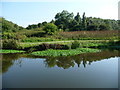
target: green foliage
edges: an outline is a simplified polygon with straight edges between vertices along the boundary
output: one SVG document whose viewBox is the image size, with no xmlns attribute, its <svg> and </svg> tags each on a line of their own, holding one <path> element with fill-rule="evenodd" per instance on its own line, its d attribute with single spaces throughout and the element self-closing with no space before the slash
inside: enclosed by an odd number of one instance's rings
<svg viewBox="0 0 120 90">
<path fill-rule="evenodd" d="M 58 44 L 50 44 L 44 43 L 38 46 L 43 50 L 50 49 L 69 49 L 69 46 L 68 45 Z"/>
<path fill-rule="evenodd" d="M 64 10 L 60 13 L 57 13 L 55 16 L 55 25 L 57 25 L 59 29 L 64 29 L 62 30 L 70 29 L 70 24 L 73 20 L 73 15 L 74 17 L 73 13 L 69 13 L 68 11 Z"/>
<path fill-rule="evenodd" d="M 13 39 L 7 39 L 2 41 L 2 45 L 3 49 L 20 49 L 20 46 L 18 41 Z"/>
<path fill-rule="evenodd" d="M 29 48 L 25 49 L 27 48 L 23 49 L 27 51 L 27 52 L 31 52 L 36 51 L 36 48 L 35 47 L 31 47 Z"/>
<path fill-rule="evenodd" d="M 0 50 L 0 53 L 19 53 L 24 52 L 26 51 L 18 50 Z"/>
<path fill-rule="evenodd" d="M 91 31 L 95 30 L 94 31 L 98 30 L 98 26 L 97 24 L 92 24 L 88 26 L 87 25 L 87 30 Z M 108 29 L 103 29 L 105 30 L 106 30 Z M 102 27 L 99 27 L 100 28 Z M 101 29 L 101 30 L 102 30 L 102 29 Z"/>
<path fill-rule="evenodd" d="M 85 30 L 89 31 L 96 30 L 94 31 L 99 30 L 97 31 L 102 30 L 120 30 L 120 20 L 116 20 L 104 19 L 92 17 L 87 17 L 86 18 L 85 13 L 84 11 L 83 15 L 81 19 L 79 12 L 74 18 L 74 14 L 72 13 L 67 12 L 69 11 L 64 10 L 61 12 L 56 14 L 55 16 L 55 20 L 52 20 L 51 23 L 56 25 L 58 29 L 62 29 L 64 31 L 78 31 Z M 28 26 L 26 29 L 25 28 L 22 27 L 17 25 L 10 21 L 3 19 L 5 18 L 0 18 L 0 22 L 2 22 L 2 24 L 0 24 L 0 26 L 2 29 L 3 34 L 4 32 L 8 32 L 12 33 L 14 32 L 18 32 L 22 30 L 23 30 L 26 32 L 28 30 L 25 29 L 31 30 L 33 31 L 33 33 L 37 30 L 39 30 L 37 31 L 43 30 L 44 26 L 46 26 L 48 23 L 45 21 L 41 23 L 29 25 Z M 54 34 L 55 30 L 48 29 L 46 32 L 46 33 L 51 35 Z M 38 36 L 36 37 L 41 36 L 39 37 L 44 36 L 43 33 L 38 33 L 34 34 L 32 34 L 32 36 Z M 26 35 L 26 36 L 31 37 L 31 35 Z M 8 37 L 10 36 L 11 38 L 10 34 Z"/>
<path fill-rule="evenodd" d="M 28 25 L 29 26 L 25 28 L 29 30 L 32 29 L 40 28 L 44 27 L 47 23 L 45 20 L 44 22 L 36 24 Z"/>
<path fill-rule="evenodd" d="M 28 52 L 39 51 L 41 51 L 49 49 L 53 49 L 58 50 L 56 49 L 64 50 L 62 49 L 66 50 L 70 48 L 69 47 L 68 45 L 58 44 L 53 44 L 43 43 L 43 44 L 31 46 L 27 47 L 24 47 L 24 50 Z"/>
<path fill-rule="evenodd" d="M 120 30 L 119 21 L 120 23 L 119 19 L 117 22 L 116 20 L 104 19 L 99 18 L 87 17 L 85 15 L 85 11 L 83 14 L 82 19 L 79 14 L 78 12 L 77 14 L 74 18 L 73 15 L 73 13 L 69 13 L 68 11 L 64 10 L 60 13 L 57 13 L 55 17 L 55 23 L 58 27 L 59 29 L 63 29 L 65 31 L 76 31 L 85 30 L 89 31 L 96 30 Z"/>
<path fill-rule="evenodd" d="M 68 56 L 75 55 L 83 53 L 93 52 L 97 52 L 100 50 L 96 49 L 84 48 L 80 48 L 76 49 L 64 50 L 56 50 L 50 49 L 43 51 L 39 51 L 31 53 L 34 55 L 43 56 Z"/>
<path fill-rule="evenodd" d="M 74 41 L 71 46 L 72 49 L 75 49 L 80 47 L 80 43 L 78 41 Z"/>
<path fill-rule="evenodd" d="M 2 37 L 2 39 L 17 39 L 15 40 L 25 39 L 26 37 L 27 36 L 22 34 L 22 36 L 19 32 L 19 34 L 17 33 L 13 33 L 3 32 Z"/>
<path fill-rule="evenodd" d="M 79 25 L 81 24 L 81 18 L 78 12 L 77 14 L 74 18 L 76 21 L 78 26 Z"/>
<path fill-rule="evenodd" d="M 38 25 L 32 24 L 33 25 L 27 25 L 29 26 L 25 29 L 31 29 L 38 28 Z"/>
<path fill-rule="evenodd" d="M 2 39 L 15 39 L 16 37 L 17 36 L 13 33 L 8 33 L 4 32 L 2 35 Z"/>
<path fill-rule="evenodd" d="M 110 26 L 106 24 L 103 24 L 99 26 L 99 30 L 110 30 Z"/>
<path fill-rule="evenodd" d="M 29 38 L 22 39 L 19 41 L 24 42 L 42 42 L 53 41 L 57 41 L 59 39 L 49 38 L 45 37 L 47 38 L 43 37 L 39 38 L 41 37 L 31 37 Z"/>
<path fill-rule="evenodd" d="M 82 18 L 82 30 L 86 30 L 87 28 L 86 29 L 87 25 L 85 13 L 84 11 Z"/>
<path fill-rule="evenodd" d="M 58 29 L 57 30 L 57 26 L 52 23 L 47 23 L 49 24 L 46 24 L 43 30 L 44 30 L 46 34 L 51 35 L 55 34 L 55 33 Z"/>
<path fill-rule="evenodd" d="M 2 20 L 2 32 L 16 32 L 23 29 L 23 27 L 19 26 L 18 25 L 13 23 L 10 21 L 8 21 L 3 18 L 1 18 Z"/>
</svg>

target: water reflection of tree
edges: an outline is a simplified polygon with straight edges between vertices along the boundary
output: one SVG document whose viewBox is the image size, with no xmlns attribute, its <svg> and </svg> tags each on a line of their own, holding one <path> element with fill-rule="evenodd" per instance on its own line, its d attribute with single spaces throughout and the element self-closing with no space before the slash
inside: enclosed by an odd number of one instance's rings
<svg viewBox="0 0 120 90">
<path fill-rule="evenodd" d="M 104 51 L 96 53 L 92 53 L 82 54 L 74 56 L 60 57 L 47 57 L 45 61 L 46 66 L 48 67 L 52 67 L 56 66 L 61 67 L 65 69 L 72 67 L 74 67 L 75 64 L 77 64 L 79 68 L 82 63 L 85 68 L 88 63 L 89 65 L 94 61 L 99 61 L 105 59 L 111 58 L 112 57 L 119 56 L 118 51 L 116 50 L 112 51 Z"/>
<path fill-rule="evenodd" d="M 73 58 L 67 57 L 56 57 L 58 58 L 54 57 L 49 57 L 51 58 L 48 57 L 46 61 L 45 59 L 45 64 L 49 67 L 54 67 L 56 65 L 59 67 L 61 67 L 65 69 L 66 69 L 72 66 L 73 67 L 75 63 L 74 64 L 74 60 L 71 59 Z"/>
<path fill-rule="evenodd" d="M 2 54 L 0 54 L 0 74 L 2 74 Z"/>
<path fill-rule="evenodd" d="M 7 71 L 9 67 L 13 65 L 14 61 L 20 58 L 22 54 L 2 54 L 2 71 L 3 73 Z"/>
<path fill-rule="evenodd" d="M 56 66 L 66 69 L 72 67 L 76 66 L 75 65 L 75 64 L 79 65 L 77 66 L 80 67 L 82 63 L 83 64 L 85 68 L 87 64 L 90 64 L 94 61 L 98 61 L 104 59 L 106 59 L 112 57 L 119 56 L 118 51 L 116 50 L 114 51 L 109 52 L 111 51 L 104 51 L 96 53 L 92 53 L 82 54 L 74 56 L 62 57 L 46 57 L 45 64 L 47 67 L 52 67 Z M 18 60 L 17 64 L 21 65 L 21 61 L 19 60 L 18 59 L 22 57 L 31 58 L 42 58 L 44 57 L 35 56 L 20 54 L 3 54 L 2 57 L 2 72 L 6 72 L 10 66 L 11 67 L 14 63 L 14 61 Z"/>
<path fill-rule="evenodd" d="M 1 59 L 2 61 L 1 61 L 2 62 L 2 71 L 1 72 L 3 72 L 3 73 L 5 72 L 8 71 L 9 68 L 14 64 L 15 61 L 18 61 L 15 63 L 21 67 L 22 64 L 21 63 L 22 63 L 22 60 L 18 58 L 25 57 L 25 58 L 42 58 L 42 57 L 38 57 L 38 56 L 27 55 L 27 54 L 20 54 L 19 52 L 18 54 L 16 53 L 16 54 L 1 54 L 2 59 Z M 19 60 L 18 59 L 19 59 Z"/>
</svg>

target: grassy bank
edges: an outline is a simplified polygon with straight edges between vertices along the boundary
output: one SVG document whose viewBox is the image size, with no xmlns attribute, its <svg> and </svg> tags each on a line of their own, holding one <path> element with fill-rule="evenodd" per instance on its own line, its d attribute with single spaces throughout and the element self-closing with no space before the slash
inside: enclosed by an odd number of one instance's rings
<svg viewBox="0 0 120 90">
<path fill-rule="evenodd" d="M 19 53 L 24 52 L 26 51 L 18 50 L 0 50 L 0 53 Z"/>
<path fill-rule="evenodd" d="M 119 40 L 111 40 L 113 41 L 109 40 L 76 40 L 80 43 L 80 47 L 93 47 L 104 46 L 108 46 L 106 45 L 110 46 L 108 44 L 112 42 L 116 42 Z M 57 41 L 43 42 L 28 42 L 20 43 L 20 46 L 24 48 L 29 47 L 31 47 L 39 45 L 43 43 L 54 44 L 58 44 L 69 45 L 73 42 L 75 41 L 73 40 L 67 40 L 65 41 Z"/>
<path fill-rule="evenodd" d="M 30 35 L 30 36 L 25 34 L 26 36 L 26 37 L 20 39 L 21 42 L 46 42 L 55 41 L 59 41 L 63 40 L 61 41 L 72 40 L 113 40 L 120 39 L 118 36 L 118 33 L 120 33 L 120 31 L 116 30 L 115 31 L 113 30 L 108 30 L 104 31 L 79 31 L 67 32 L 63 32 L 61 31 L 53 35 L 49 35 L 41 36 L 41 35 L 43 32 L 40 33 L 39 31 L 38 33 L 36 32 L 38 35 L 39 36 Z M 36 31 L 31 31 L 34 32 L 30 34 L 32 34 Z M 22 33 L 20 34 L 24 34 L 25 33 Z"/>
<path fill-rule="evenodd" d="M 83 53 L 93 52 L 97 52 L 101 51 L 97 49 L 83 48 L 77 48 L 77 49 L 63 50 L 56 50 L 50 49 L 43 51 L 32 52 L 31 54 L 33 55 L 44 56 L 68 56 L 75 55 Z"/>
</svg>

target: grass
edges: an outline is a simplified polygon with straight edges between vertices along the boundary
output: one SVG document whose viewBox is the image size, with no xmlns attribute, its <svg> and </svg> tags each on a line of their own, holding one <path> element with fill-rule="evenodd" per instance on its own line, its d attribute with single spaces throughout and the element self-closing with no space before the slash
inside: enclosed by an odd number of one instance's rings
<svg viewBox="0 0 120 90">
<path fill-rule="evenodd" d="M 42 42 L 55 41 L 60 41 L 57 39 L 49 38 L 45 37 L 47 38 L 41 37 L 29 37 L 27 38 L 21 39 L 21 42 Z"/>
<path fill-rule="evenodd" d="M 0 53 L 19 53 L 24 52 L 26 51 L 18 50 L 0 50 Z"/>
<path fill-rule="evenodd" d="M 33 55 L 44 56 L 55 56 L 53 57 L 58 56 L 68 56 L 75 55 L 83 53 L 93 52 L 97 52 L 101 51 L 97 49 L 83 48 L 77 48 L 77 49 L 63 50 L 56 50 L 50 49 L 43 51 L 32 52 L 31 54 Z"/>
<path fill-rule="evenodd" d="M 95 46 L 95 47 L 99 46 L 103 46 L 108 44 L 110 41 L 111 40 L 76 40 L 80 43 L 80 47 L 91 47 Z M 28 42 L 26 42 L 22 43 L 24 42 L 20 43 L 20 46 L 24 48 L 29 47 L 35 46 L 39 45 L 43 43 L 53 44 L 56 43 L 54 44 L 59 44 L 68 45 L 66 44 L 70 45 L 73 41 L 74 43 L 74 40 L 65 40 L 61 41 L 57 41 L 43 42 L 30 42 L 32 43 Z M 119 40 L 114 40 L 114 42 L 118 41 Z"/>
<path fill-rule="evenodd" d="M 21 36 L 22 35 L 27 36 L 23 38 L 22 36 L 20 40 L 22 42 L 46 42 L 53 41 L 57 41 L 66 40 L 64 41 L 69 40 L 115 40 L 120 39 L 118 36 L 118 32 L 119 34 L 120 32 L 119 30 L 115 30 L 99 31 L 81 31 L 65 32 L 58 32 L 58 33 L 51 36 L 49 35 L 42 35 L 43 32 L 38 30 L 36 31 L 35 29 L 34 31 L 30 30 L 30 31 L 28 30 L 25 32 L 16 33 L 16 34 Z"/>
<path fill-rule="evenodd" d="M 118 35 L 118 34 L 120 31 L 116 30 L 110 30 L 106 31 L 81 31 L 67 32 L 59 32 L 57 36 L 55 37 L 59 38 L 71 40 L 114 40 L 119 38 Z"/>
</svg>

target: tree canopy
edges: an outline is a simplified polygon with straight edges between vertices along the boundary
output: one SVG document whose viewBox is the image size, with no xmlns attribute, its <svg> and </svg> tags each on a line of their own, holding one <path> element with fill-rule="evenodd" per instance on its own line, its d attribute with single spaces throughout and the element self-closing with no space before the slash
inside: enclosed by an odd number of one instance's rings
<svg viewBox="0 0 120 90">
<path fill-rule="evenodd" d="M 87 17 L 84 11 L 83 15 L 80 15 L 79 12 L 74 16 L 74 15 L 71 11 L 71 13 L 66 10 L 62 10 L 64 11 L 58 13 L 55 15 L 55 19 L 53 19 L 49 22 L 43 21 L 45 22 L 41 22 L 37 24 L 28 25 L 26 28 L 24 28 L 10 21 L 6 20 L 4 19 L 6 18 L 0 18 L 0 22 L 2 22 L 2 32 L 16 32 L 24 29 L 27 30 L 42 30 L 44 29 L 47 34 L 54 33 L 56 30 L 57 27 L 59 30 L 68 31 L 93 31 L 98 30 L 96 31 L 107 30 L 120 30 L 120 20 L 118 20 L 104 19 L 93 17 Z M 45 28 L 50 28 L 49 30 Z M 52 31 L 51 29 L 53 28 L 54 30 Z"/>
<path fill-rule="evenodd" d="M 51 35 L 53 35 L 57 30 L 57 26 L 52 23 L 47 23 L 44 28 L 43 30 L 44 30 L 46 34 Z"/>
<path fill-rule="evenodd" d="M 3 19 L 5 18 L 0 18 L 0 21 L 2 21 L 2 32 L 16 32 L 20 30 L 25 29 L 21 26 L 18 26 L 18 25 L 10 21 Z"/>
</svg>

